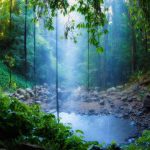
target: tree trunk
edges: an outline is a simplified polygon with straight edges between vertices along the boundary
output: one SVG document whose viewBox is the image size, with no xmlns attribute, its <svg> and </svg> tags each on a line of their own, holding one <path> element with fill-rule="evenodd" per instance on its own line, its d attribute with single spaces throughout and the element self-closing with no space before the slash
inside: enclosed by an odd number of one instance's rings
<svg viewBox="0 0 150 150">
<path fill-rule="evenodd" d="M 136 41 L 135 32 L 132 24 L 132 52 L 131 50 L 132 56 L 132 72 L 133 74 L 136 70 Z"/>
</svg>

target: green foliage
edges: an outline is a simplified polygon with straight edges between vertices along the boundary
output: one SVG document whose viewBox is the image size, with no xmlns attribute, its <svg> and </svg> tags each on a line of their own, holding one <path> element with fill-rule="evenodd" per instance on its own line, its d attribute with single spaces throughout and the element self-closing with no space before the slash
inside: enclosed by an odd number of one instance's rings
<svg viewBox="0 0 150 150">
<path fill-rule="evenodd" d="M 83 140 L 83 136 L 79 136 L 78 133 L 80 131 L 73 132 L 71 131 L 71 127 L 69 126 L 64 126 L 64 125 L 60 123 L 58 124 L 56 119 L 54 115 L 41 112 L 39 106 L 35 105 L 31 106 L 28 106 L 22 103 L 15 99 L 11 99 L 1 93 L 0 94 L 0 140 L 7 149 L 17 149 L 18 146 L 22 143 L 28 143 L 40 145 L 42 147 L 46 149 L 56 150 L 86 150 L 90 144 L 90 143 L 86 142 Z M 82 134 L 81 130 L 79 134 Z"/>
<path fill-rule="evenodd" d="M 37 13 L 36 11 L 37 16 L 36 20 L 40 20 L 38 19 L 42 17 L 45 19 L 45 25 L 49 30 L 53 30 L 54 28 L 53 20 L 57 15 L 58 11 L 65 16 L 66 15 L 68 15 L 73 12 L 77 12 L 85 18 L 84 22 L 80 21 L 77 25 L 72 22 L 74 21 L 72 20 L 71 19 L 71 23 L 73 23 L 71 26 L 70 25 L 66 27 L 65 36 L 66 38 L 66 34 L 68 37 L 68 32 L 72 32 L 76 29 L 86 28 L 90 34 L 90 38 L 89 40 L 92 45 L 96 46 L 96 48 L 100 47 L 99 42 L 97 38 L 104 33 L 107 33 L 101 29 L 102 30 L 97 30 L 98 27 L 103 27 L 107 21 L 106 20 L 105 11 L 108 9 L 104 9 L 104 11 L 102 11 L 102 8 L 103 0 L 96 0 L 98 1 L 93 0 L 89 1 L 90 0 L 78 0 L 73 3 L 69 4 L 67 0 L 63 1 L 62 0 L 52 1 L 43 2 L 36 0 L 31 0 L 29 4 L 35 8 L 37 8 Z M 76 43 L 75 37 L 71 39 L 73 39 Z"/>
<path fill-rule="evenodd" d="M 142 137 L 141 137 L 138 139 L 137 139 L 135 143 L 131 144 L 123 149 L 126 150 L 149 150 L 150 148 L 150 131 L 144 131 L 142 135 Z"/>
<path fill-rule="evenodd" d="M 141 80 L 143 77 L 143 72 L 141 71 L 136 71 L 135 74 L 134 72 L 130 78 L 130 82 L 137 82 L 141 81 Z"/>
<path fill-rule="evenodd" d="M 139 36 L 142 37 L 143 41 L 147 39 L 145 38 L 149 38 L 147 36 L 149 35 L 150 29 L 150 24 L 148 16 L 149 12 L 146 11 L 150 8 L 150 3 L 149 1 L 145 2 L 141 1 L 140 3 L 138 0 L 129 0 L 129 12 L 131 17 L 132 23 L 134 27 L 137 32 L 136 31 L 136 36 L 139 37 Z M 145 5 L 144 7 L 146 8 L 143 8 L 143 6 L 144 4 Z"/>
<path fill-rule="evenodd" d="M 144 1 L 140 0 L 129 0 L 127 1 L 129 14 L 130 21 L 130 25 L 132 29 L 133 34 L 132 36 L 132 40 L 134 40 L 135 50 L 136 69 L 139 70 L 139 69 L 146 70 L 146 71 L 150 69 L 150 61 L 149 63 L 150 55 L 150 16 L 149 18 L 150 1 L 148 0 Z"/>
<path fill-rule="evenodd" d="M 36 49 L 35 47 L 36 55 L 34 52 L 34 18 L 33 8 L 29 3 L 29 6 L 27 10 L 27 44 L 27 58 L 25 61 L 24 40 L 24 26 L 25 4 L 23 0 L 19 1 L 15 0 L 12 0 L 11 21 L 11 27 L 10 24 L 10 2 L 11 1 L 7 0 L 5 1 L 0 1 L 0 60 L 1 60 L 6 64 L 9 69 L 9 71 L 13 73 L 19 74 L 24 77 L 29 81 L 32 82 L 36 80 L 37 85 L 38 84 L 42 82 L 42 83 L 48 81 L 47 77 L 49 77 L 54 81 L 55 74 L 55 69 L 53 68 L 55 65 L 54 55 L 51 51 L 52 49 L 51 44 L 48 39 L 43 38 L 47 31 L 41 24 L 40 28 L 37 23 L 36 27 L 35 43 Z M 42 24 L 44 23 L 40 20 L 38 23 Z M 3 81 L 6 82 L 10 80 L 7 76 L 7 81 Z M 35 77 L 35 73 L 39 75 Z M 13 81 L 12 85 L 16 85 Z M 54 41 L 54 38 L 49 39 Z M 36 66 L 36 70 L 34 67 Z M 21 87 L 25 87 L 23 86 L 21 85 Z M 51 64 L 49 65 L 46 64 Z M 27 66 L 26 68 L 24 67 Z"/>
<path fill-rule="evenodd" d="M 0 61 L 0 87 L 1 87 L 5 90 L 7 89 L 8 91 L 9 87 L 9 76 L 10 72 L 8 67 L 6 66 Z M 14 73 L 12 73 L 12 78 L 11 89 L 9 90 L 14 90 L 20 87 L 25 88 L 27 86 L 29 86 L 30 88 L 31 84 L 30 83 L 25 81 L 25 79 L 21 76 L 18 75 Z"/>
<path fill-rule="evenodd" d="M 86 150 L 94 144 L 94 145 L 98 145 L 102 148 L 102 145 L 100 145 L 96 142 L 87 142 L 83 140 L 83 135 L 82 131 L 78 130 L 77 129 L 74 133 L 72 130 L 70 126 L 65 126 L 61 123 L 58 124 L 56 119 L 54 115 L 50 114 L 47 114 L 41 111 L 39 106 L 35 105 L 29 106 L 15 99 L 10 98 L 5 95 L 0 90 L 0 148 L 2 147 L 11 150 L 15 149 L 15 150 L 19 149 L 19 146 L 24 143 L 28 143 L 38 145 L 42 147 L 47 150 Z M 142 136 L 134 143 L 123 147 L 124 150 L 149 150 L 150 142 L 150 131 L 145 131 Z M 105 149 L 112 150 L 116 150 L 120 149 L 115 143 L 111 143 L 113 144 L 109 146 Z"/>
<path fill-rule="evenodd" d="M 5 55 L 5 62 L 7 66 L 11 69 L 15 66 L 15 59 L 12 57 L 8 55 Z"/>
<path fill-rule="evenodd" d="M 146 82 L 144 81 L 149 81 L 150 77 L 150 71 L 145 72 L 143 71 L 139 71 L 141 70 L 137 71 L 133 74 L 132 75 L 130 78 L 129 82 L 132 83 L 138 82 L 141 83 Z M 149 82 L 148 82 L 144 85 L 148 87 L 150 86 Z"/>
<path fill-rule="evenodd" d="M 104 51 L 105 50 L 101 47 L 99 47 L 96 49 L 98 53 L 103 53 Z"/>
</svg>

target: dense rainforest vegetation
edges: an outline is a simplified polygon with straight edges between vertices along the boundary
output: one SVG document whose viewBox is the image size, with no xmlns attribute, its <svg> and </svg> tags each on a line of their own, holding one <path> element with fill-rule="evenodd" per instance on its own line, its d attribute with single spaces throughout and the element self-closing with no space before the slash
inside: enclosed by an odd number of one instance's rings
<svg viewBox="0 0 150 150">
<path fill-rule="evenodd" d="M 89 66 L 90 86 L 99 86 L 103 84 L 103 87 L 109 87 L 127 80 L 131 73 L 138 71 L 144 72 L 149 69 L 149 31 L 149 18 L 148 13 L 149 4 L 145 4 L 145 2 L 139 2 L 135 1 L 129 2 L 131 1 L 126 2 L 126 6 L 122 6 L 123 1 L 114 1 L 110 2 L 105 1 L 105 14 L 102 9 L 95 7 L 99 4 L 94 3 L 102 3 L 102 1 L 96 2 L 92 1 L 90 2 L 80 1 L 78 5 L 76 4 L 69 6 L 67 1 L 55 3 L 45 4 L 44 5 L 40 2 L 29 1 L 26 9 L 24 1 L 12 1 L 11 3 L 8 1 L 1 1 L 1 18 L 0 39 L 1 55 L 0 53 L 2 68 L 6 65 L 9 71 L 1 74 L 1 80 L 12 80 L 12 85 L 20 84 L 18 86 L 26 86 L 22 80 L 22 77 L 30 82 L 34 79 L 37 84 L 45 82 L 55 83 L 55 77 L 56 71 L 55 67 L 56 61 L 56 41 L 55 37 L 56 35 L 55 31 L 48 32 L 44 29 L 46 28 L 53 31 L 56 25 L 55 23 L 56 9 L 55 4 L 65 16 L 73 11 L 75 11 L 84 16 L 87 23 L 83 22 L 74 23 L 73 19 L 68 21 L 65 26 L 64 33 L 58 36 L 63 36 L 65 38 L 70 38 L 79 44 L 83 42 L 90 43 L 79 47 L 83 51 L 80 57 L 84 60 L 79 63 L 80 70 L 83 70 L 79 78 L 79 79 L 83 80 L 84 77 L 87 76 L 86 71 L 87 49 L 89 49 Z M 61 74 L 58 75 L 61 80 L 65 78 L 64 72 L 66 71 L 61 63 L 62 54 L 59 54 L 59 67 Z M 86 28 L 89 32 L 89 40 L 87 39 L 87 34 L 82 30 Z M 120 74 L 114 83 L 112 81 L 116 75 Z M 4 86 L 8 87 L 9 83 L 0 82 Z M 80 32 L 82 32 L 82 36 L 86 37 L 86 38 L 80 40 Z M 96 49 L 100 53 L 102 53 L 101 56 L 97 55 Z M 19 73 L 21 76 L 16 78 L 15 74 Z M 86 80 L 79 84 L 82 84 L 86 85 Z M 112 8 L 108 11 L 109 6 L 112 5 Z M 76 29 L 79 29 L 78 33 L 76 33 Z M 35 76 L 35 71 L 39 75 Z M 60 51 L 64 48 L 59 47 Z M 33 12 L 36 7 L 36 13 Z M 48 9 L 52 9 L 51 13 Z M 97 60 L 93 62 L 93 58 Z M 59 37 L 56 39 L 60 41 Z M 109 11 L 112 11 L 113 15 Z M 92 15 L 96 13 L 96 16 Z M 12 71 L 12 77 L 10 76 Z M 98 77 L 98 83 L 96 80 Z M 34 83 L 31 82 L 29 85 Z"/>
<path fill-rule="evenodd" d="M 46 83 L 50 86 L 56 85 L 58 89 L 58 83 L 63 87 L 72 87 L 83 86 L 89 89 L 97 87 L 102 90 L 128 82 L 130 78 L 137 79 L 150 73 L 150 1 L 148 0 L 57 0 L 53 1 L 49 0 L 0 0 L 0 148 L 9 149 L 26 149 L 30 148 L 37 149 L 64 150 L 95 150 L 98 146 L 102 149 L 115 150 L 119 149 L 136 150 L 149 150 L 150 146 L 150 135 L 149 131 L 145 131 L 141 137 L 132 144 L 125 146 L 124 144 L 120 149 L 115 143 L 105 148 L 97 142 L 88 142 L 84 141 L 82 131 L 78 130 L 74 133 L 70 126 L 65 126 L 61 123 L 58 123 L 54 115 L 45 113 L 41 111 L 38 105 L 29 106 L 16 99 L 5 95 L 4 93 L 10 93 L 20 88 L 33 88 L 38 85 Z M 73 62 L 67 62 L 64 56 L 68 51 L 71 60 L 75 55 L 79 55 L 77 60 Z M 66 44 L 66 41 L 73 41 L 74 44 Z M 68 63 L 75 66 L 71 68 L 67 67 Z M 77 17 L 73 18 L 72 14 L 77 13 Z M 64 23 L 63 17 L 68 17 Z M 69 53 L 67 48 L 73 50 Z"/>
</svg>

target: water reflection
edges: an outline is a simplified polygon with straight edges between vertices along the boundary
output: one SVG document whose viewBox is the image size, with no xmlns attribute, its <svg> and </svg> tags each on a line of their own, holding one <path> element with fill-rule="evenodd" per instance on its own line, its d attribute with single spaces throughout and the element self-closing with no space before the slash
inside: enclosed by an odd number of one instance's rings
<svg viewBox="0 0 150 150">
<path fill-rule="evenodd" d="M 92 116 L 84 115 L 80 115 L 73 113 L 67 114 L 69 113 L 60 113 L 61 121 L 63 123 L 71 123 L 74 130 L 79 129 L 83 131 L 84 132 L 85 140 L 92 141 L 99 141 L 100 143 L 105 142 L 106 144 L 110 144 L 113 141 L 117 142 L 119 144 L 126 143 L 126 141 L 128 138 L 133 136 L 136 135 L 137 130 L 135 125 L 134 124 L 134 123 L 129 120 L 118 118 L 117 118 L 113 116 L 102 116 L 90 115 Z"/>
</svg>

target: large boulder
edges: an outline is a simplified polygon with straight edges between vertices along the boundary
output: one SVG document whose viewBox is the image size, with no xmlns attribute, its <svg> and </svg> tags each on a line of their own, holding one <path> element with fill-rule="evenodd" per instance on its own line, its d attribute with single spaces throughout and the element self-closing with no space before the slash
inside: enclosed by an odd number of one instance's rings
<svg viewBox="0 0 150 150">
<path fill-rule="evenodd" d="M 150 94 L 147 94 L 144 98 L 143 104 L 144 108 L 149 109 L 150 111 Z"/>
</svg>

